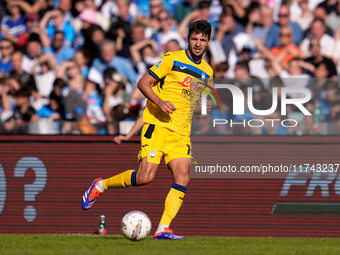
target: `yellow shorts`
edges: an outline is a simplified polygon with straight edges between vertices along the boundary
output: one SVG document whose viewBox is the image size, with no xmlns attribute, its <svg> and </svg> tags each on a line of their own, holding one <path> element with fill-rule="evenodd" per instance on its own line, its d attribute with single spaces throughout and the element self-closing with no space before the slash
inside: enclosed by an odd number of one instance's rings
<svg viewBox="0 0 340 255">
<path fill-rule="evenodd" d="M 168 164 L 172 159 L 179 158 L 191 158 L 191 147 L 190 136 L 186 136 L 173 131 L 165 127 L 155 125 L 151 124 L 144 124 L 141 135 L 141 148 L 138 155 L 138 159 L 140 162 L 143 158 L 147 157 L 147 162 L 158 164 L 160 164 L 161 159 L 163 156 L 166 164 Z"/>
</svg>

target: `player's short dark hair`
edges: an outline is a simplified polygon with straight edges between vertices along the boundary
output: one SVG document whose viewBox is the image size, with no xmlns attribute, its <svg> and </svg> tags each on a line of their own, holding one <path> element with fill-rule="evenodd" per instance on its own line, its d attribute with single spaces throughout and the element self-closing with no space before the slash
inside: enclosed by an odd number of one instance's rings
<svg viewBox="0 0 340 255">
<path fill-rule="evenodd" d="M 188 38 L 190 38 L 190 36 L 194 33 L 198 33 L 196 34 L 202 33 L 203 35 L 207 35 L 210 40 L 211 36 L 211 33 L 212 29 L 210 23 L 205 20 L 198 20 L 190 25 L 189 30 Z"/>
</svg>

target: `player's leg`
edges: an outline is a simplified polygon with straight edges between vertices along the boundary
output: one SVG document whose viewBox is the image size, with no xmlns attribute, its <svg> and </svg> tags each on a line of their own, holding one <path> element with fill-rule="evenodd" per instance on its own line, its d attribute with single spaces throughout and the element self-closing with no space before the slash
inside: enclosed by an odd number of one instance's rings
<svg viewBox="0 0 340 255">
<path fill-rule="evenodd" d="M 178 158 L 172 160 L 167 164 L 172 173 L 173 179 L 173 184 L 166 198 L 164 207 L 164 211 L 157 230 L 154 237 L 156 239 L 184 239 L 184 237 L 179 236 L 175 235 L 169 227 L 172 221 L 175 217 L 182 206 L 184 197 L 188 186 L 190 181 L 190 158 Z"/>
<path fill-rule="evenodd" d="M 83 210 L 88 210 L 93 204 L 99 196 L 109 189 L 116 188 L 125 188 L 131 186 L 136 186 L 148 184 L 155 178 L 162 155 L 162 148 L 165 144 L 162 140 L 163 134 L 163 129 L 156 128 L 155 125 L 145 124 L 142 131 L 141 149 L 138 155 L 139 163 L 138 171 L 132 170 L 128 170 L 107 179 L 97 178 L 83 196 L 82 205 Z"/>
<path fill-rule="evenodd" d="M 123 188 L 131 186 L 138 186 L 145 185 L 153 181 L 157 172 L 159 164 L 147 162 L 147 158 L 145 157 L 140 161 L 139 166 L 137 171 L 133 170 L 128 170 L 112 177 L 104 180 L 103 181 L 98 183 L 98 184 L 102 183 L 102 192 L 112 188 Z"/>
<path fill-rule="evenodd" d="M 137 171 L 133 170 L 128 170 L 114 176 L 106 179 L 98 178 L 94 181 L 89 189 L 84 193 L 82 201 L 82 206 L 83 210 L 88 210 L 93 204 L 99 196 L 109 189 L 118 188 L 124 188 L 132 186 L 136 186 L 145 185 L 153 181 L 157 172 L 159 164 L 151 163 L 147 162 L 147 157 L 140 161 L 139 166 Z"/>
</svg>

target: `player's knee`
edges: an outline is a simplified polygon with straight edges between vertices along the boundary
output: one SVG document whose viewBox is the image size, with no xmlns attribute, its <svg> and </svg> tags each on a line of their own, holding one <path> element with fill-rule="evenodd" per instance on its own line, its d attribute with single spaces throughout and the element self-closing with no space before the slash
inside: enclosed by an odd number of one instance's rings
<svg viewBox="0 0 340 255">
<path fill-rule="evenodd" d="M 175 180 L 174 180 L 176 184 L 186 187 L 189 185 L 190 181 L 190 173 L 183 173 L 183 174 L 176 176 Z"/>
<path fill-rule="evenodd" d="M 154 179 L 154 175 L 150 174 L 145 174 L 143 175 L 137 176 L 137 178 L 136 182 L 138 186 L 143 185 L 145 185 L 151 183 Z"/>
</svg>

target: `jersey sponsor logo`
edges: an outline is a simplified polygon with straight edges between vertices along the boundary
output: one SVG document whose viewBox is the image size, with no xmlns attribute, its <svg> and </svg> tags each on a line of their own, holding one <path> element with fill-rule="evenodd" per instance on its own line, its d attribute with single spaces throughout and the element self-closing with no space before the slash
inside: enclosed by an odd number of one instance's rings
<svg viewBox="0 0 340 255">
<path fill-rule="evenodd" d="M 155 150 L 152 150 L 150 153 L 150 157 L 153 158 L 155 158 L 156 154 Z"/>
<path fill-rule="evenodd" d="M 191 92 L 192 91 L 186 89 L 182 89 L 181 97 L 189 100 L 194 99 L 195 95 L 195 93 Z"/>
<path fill-rule="evenodd" d="M 160 59 L 155 66 L 157 68 L 163 63 L 163 59 Z"/>
<path fill-rule="evenodd" d="M 194 82 L 192 78 L 192 77 L 187 76 L 189 77 L 186 77 L 183 82 L 178 82 L 178 84 L 186 88 L 189 88 L 190 86 L 190 89 L 195 91 L 200 92 L 206 85 L 204 83 L 198 82 Z"/>
</svg>

